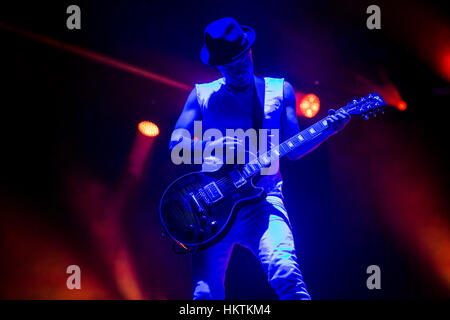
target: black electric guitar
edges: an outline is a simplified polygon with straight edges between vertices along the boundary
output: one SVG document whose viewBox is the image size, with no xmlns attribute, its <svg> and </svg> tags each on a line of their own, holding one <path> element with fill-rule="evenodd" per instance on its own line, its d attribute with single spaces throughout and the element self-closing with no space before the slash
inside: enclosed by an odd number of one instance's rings
<svg viewBox="0 0 450 320">
<path fill-rule="evenodd" d="M 215 172 L 193 172 L 178 178 L 166 189 L 160 202 L 160 218 L 167 234 L 177 243 L 186 249 L 199 248 L 207 248 L 223 238 L 231 227 L 237 212 L 244 205 L 264 199 L 265 193 L 263 188 L 257 187 L 253 184 L 253 179 L 260 173 L 261 169 L 267 167 L 273 162 L 310 140 L 319 135 L 328 128 L 327 117 L 326 117 L 265 153 L 260 155 L 254 160 L 242 165 L 224 165 Z M 385 103 L 379 95 L 375 93 L 353 101 L 341 108 L 351 115 L 361 115 L 366 119 L 382 110 Z"/>
</svg>

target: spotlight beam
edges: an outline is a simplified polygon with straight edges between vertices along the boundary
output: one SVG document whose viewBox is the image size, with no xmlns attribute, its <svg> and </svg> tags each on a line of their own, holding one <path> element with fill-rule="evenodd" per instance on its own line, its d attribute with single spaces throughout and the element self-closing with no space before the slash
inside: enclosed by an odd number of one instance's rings
<svg viewBox="0 0 450 320">
<path fill-rule="evenodd" d="M 174 88 L 183 90 L 190 91 L 191 87 L 186 84 L 177 81 L 164 76 L 125 62 L 107 56 L 96 52 L 61 41 L 12 26 L 0 22 L 0 29 L 12 32 L 19 35 L 50 46 L 82 57 L 123 71 L 143 77 Z"/>
</svg>

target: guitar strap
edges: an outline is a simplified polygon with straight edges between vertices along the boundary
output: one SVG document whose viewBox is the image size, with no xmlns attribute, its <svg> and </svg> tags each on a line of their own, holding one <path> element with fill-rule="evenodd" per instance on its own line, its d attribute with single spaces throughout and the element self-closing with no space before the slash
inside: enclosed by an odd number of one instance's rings
<svg viewBox="0 0 450 320">
<path fill-rule="evenodd" d="M 255 77 L 255 82 L 253 87 L 252 110 L 252 128 L 259 132 L 259 130 L 263 128 L 264 106 L 265 82 Z"/>
</svg>

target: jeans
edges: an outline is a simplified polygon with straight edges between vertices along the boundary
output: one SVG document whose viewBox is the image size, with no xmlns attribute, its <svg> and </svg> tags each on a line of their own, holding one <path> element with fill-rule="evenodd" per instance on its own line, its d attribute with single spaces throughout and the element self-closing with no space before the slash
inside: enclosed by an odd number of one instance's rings
<svg viewBox="0 0 450 320">
<path fill-rule="evenodd" d="M 228 234 L 220 242 L 209 248 L 198 252 L 193 255 L 192 265 L 193 277 L 193 299 L 212 299 L 217 300 L 225 298 L 224 280 L 227 266 L 233 247 L 237 243 L 248 248 L 259 260 L 268 278 L 270 284 L 282 300 L 309 300 L 310 296 L 303 280 L 297 261 L 292 233 L 287 213 L 281 198 L 274 196 L 267 196 L 265 200 L 255 204 L 247 205 L 237 213 L 236 220 Z"/>
</svg>

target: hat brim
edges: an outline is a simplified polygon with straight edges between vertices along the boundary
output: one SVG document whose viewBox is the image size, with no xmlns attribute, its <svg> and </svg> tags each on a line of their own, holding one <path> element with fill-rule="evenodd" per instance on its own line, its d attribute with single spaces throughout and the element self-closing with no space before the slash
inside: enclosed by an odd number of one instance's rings
<svg viewBox="0 0 450 320">
<path fill-rule="evenodd" d="M 212 57 L 206 46 L 206 44 L 204 44 L 201 50 L 200 57 L 201 61 L 205 64 L 211 66 L 223 65 L 231 62 L 239 58 L 240 57 L 249 50 L 253 43 L 254 43 L 256 35 L 255 31 L 251 28 L 247 26 L 241 26 L 248 39 L 247 46 L 240 53 L 233 57 L 228 59 L 227 61 L 215 61 L 214 57 Z"/>
</svg>

